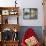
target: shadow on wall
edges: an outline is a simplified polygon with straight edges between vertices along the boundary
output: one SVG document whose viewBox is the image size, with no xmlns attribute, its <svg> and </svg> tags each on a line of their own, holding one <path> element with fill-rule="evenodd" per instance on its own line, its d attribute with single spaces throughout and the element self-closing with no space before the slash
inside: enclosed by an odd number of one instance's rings
<svg viewBox="0 0 46 46">
<path fill-rule="evenodd" d="M 43 35 L 42 31 L 43 33 L 42 26 L 22 26 L 20 30 L 19 35 L 20 43 L 22 39 L 24 35 L 24 34 L 28 28 L 32 28 L 34 31 L 35 32 L 36 32 L 38 38 L 41 43 L 43 43 L 43 36 L 41 35 Z"/>
</svg>

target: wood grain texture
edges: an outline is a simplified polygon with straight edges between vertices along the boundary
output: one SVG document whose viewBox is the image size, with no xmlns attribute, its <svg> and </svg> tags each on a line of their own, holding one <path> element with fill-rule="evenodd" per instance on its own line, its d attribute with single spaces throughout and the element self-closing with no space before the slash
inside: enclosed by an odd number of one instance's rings
<svg viewBox="0 0 46 46">
<path fill-rule="evenodd" d="M 46 0 L 43 0 L 43 4 L 44 12 L 44 26 L 46 26 Z"/>
<path fill-rule="evenodd" d="M 44 42 L 45 46 L 46 46 L 46 0 L 43 0 L 43 4 L 44 12 Z"/>
<path fill-rule="evenodd" d="M 14 25 L 16 24 L 1 24 L 0 27 L 1 32 L 2 31 L 6 28 L 12 29 L 14 31 L 15 28 L 18 32 L 20 30 L 20 26 L 18 24 Z"/>
<path fill-rule="evenodd" d="M 20 27 L 18 23 L 16 24 L 9 24 L 7 23 L 3 24 L 3 18 L 5 18 L 5 16 L 14 16 L 14 17 L 19 15 L 19 7 L 0 7 L 0 12 L 1 10 L 0 14 L 1 20 L 0 18 L 1 22 L 0 27 L 0 32 L 1 32 L 5 29 L 7 28 L 12 30 L 13 32 L 16 28 L 16 32 L 18 32 L 20 29 Z M 12 41 L 12 40 L 7 42 L 6 40 L 5 42 L 1 40 L 0 42 L 0 46 L 18 46 L 18 41 Z M 6 10 L 11 11 L 13 10 L 13 12 L 18 12 L 15 14 L 10 14 L 9 12 L 9 15 L 2 15 L 2 10 Z"/>
</svg>

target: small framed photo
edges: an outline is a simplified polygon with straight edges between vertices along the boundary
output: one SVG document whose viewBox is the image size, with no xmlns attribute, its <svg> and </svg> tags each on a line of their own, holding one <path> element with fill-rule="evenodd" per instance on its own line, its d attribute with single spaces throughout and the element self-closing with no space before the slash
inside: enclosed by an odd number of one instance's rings
<svg viewBox="0 0 46 46">
<path fill-rule="evenodd" d="M 2 15 L 9 15 L 9 10 L 2 10 Z"/>
<path fill-rule="evenodd" d="M 10 10 L 9 13 L 11 15 L 16 15 L 17 13 L 18 12 L 14 10 Z"/>
<path fill-rule="evenodd" d="M 36 8 L 23 8 L 23 19 L 37 19 L 38 15 L 38 9 Z"/>
</svg>

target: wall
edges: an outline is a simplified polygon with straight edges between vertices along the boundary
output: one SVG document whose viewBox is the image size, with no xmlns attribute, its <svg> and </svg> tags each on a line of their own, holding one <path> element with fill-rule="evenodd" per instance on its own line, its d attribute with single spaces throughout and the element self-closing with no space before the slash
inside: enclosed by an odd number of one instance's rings
<svg viewBox="0 0 46 46">
<path fill-rule="evenodd" d="M 19 22 L 21 26 L 43 26 L 44 22 L 43 24 L 43 19 L 44 15 L 43 17 L 43 11 L 42 0 L 17 0 L 17 2 L 18 4 L 16 5 L 20 7 L 20 13 Z M 34 20 L 30 20 L 32 19 L 28 20 L 24 20 L 23 17 L 23 8 L 37 8 L 38 10 L 38 19 Z M 14 1 L 16 0 L 8 0 L 10 1 L 6 0 L 0 0 L 0 6 L 4 7 L 5 5 L 5 7 L 8 6 L 8 7 L 11 6 L 15 6 L 15 5 Z"/>
<path fill-rule="evenodd" d="M 43 39 L 42 28 L 41 26 L 21 26 L 20 33 L 19 31 L 19 35 L 20 43 L 22 39 L 24 35 L 24 34 L 27 30 L 28 28 L 32 28 L 35 33 L 36 33 L 38 38 L 41 43 L 43 43 Z"/>
<path fill-rule="evenodd" d="M 21 3 L 20 1 L 22 8 L 22 9 L 25 8 L 37 8 L 38 10 L 38 19 L 34 20 L 24 20 L 23 17 L 23 13 L 22 12 L 24 11 L 21 11 L 20 22 L 21 25 L 24 26 L 43 26 L 43 11 L 42 0 L 25 0 Z"/>
<path fill-rule="evenodd" d="M 31 26 L 31 28 L 32 28 L 36 31 L 34 32 L 37 32 L 37 34 L 41 42 L 42 42 L 43 35 L 43 31 L 41 26 L 44 26 L 44 22 L 43 19 L 44 21 L 43 11 L 42 0 L 17 0 L 17 2 L 18 4 L 16 5 L 20 7 L 20 11 L 19 14 L 20 12 L 19 21 L 20 26 L 23 26 L 23 27 L 21 27 L 20 38 L 23 38 L 21 36 L 23 35 L 22 31 L 23 32 L 24 32 L 26 28 L 27 29 L 29 27 L 24 27 L 25 26 Z M 23 8 L 37 8 L 38 10 L 38 19 L 34 20 L 24 20 L 23 17 Z M 15 6 L 15 5 L 14 1 L 16 0 L 0 0 L 0 6 L 2 7 L 6 6 L 5 7 Z M 9 19 L 9 21 L 11 17 L 12 18 L 11 16 Z M 14 21 L 13 20 L 13 22 L 14 22 Z M 33 26 L 34 27 L 32 27 L 32 26 Z M 36 26 L 36 27 L 35 28 L 35 26 Z M 39 26 L 41 27 L 38 27 Z M 24 29 L 24 28 L 25 28 L 25 29 Z M 21 35 L 21 34 L 22 34 L 22 35 Z"/>
</svg>

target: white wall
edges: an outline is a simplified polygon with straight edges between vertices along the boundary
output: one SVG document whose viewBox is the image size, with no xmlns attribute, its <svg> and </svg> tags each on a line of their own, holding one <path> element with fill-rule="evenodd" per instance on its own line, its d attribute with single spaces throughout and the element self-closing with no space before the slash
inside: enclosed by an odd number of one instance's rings
<svg viewBox="0 0 46 46">
<path fill-rule="evenodd" d="M 43 26 L 43 11 L 42 0 L 25 0 L 21 3 L 22 9 L 25 8 L 37 8 L 38 10 L 38 19 L 34 20 L 24 20 L 23 17 L 23 13 L 22 12 L 24 11 L 21 11 L 22 15 L 21 13 L 20 20 L 20 24 L 24 26 Z"/>
<path fill-rule="evenodd" d="M 42 0 L 17 0 L 18 4 L 17 6 L 21 7 L 20 8 L 20 14 L 21 12 L 19 19 L 20 22 L 19 22 L 21 26 L 43 26 L 43 11 Z M 38 10 L 38 19 L 34 20 L 30 20 L 32 19 L 28 20 L 24 20 L 23 17 L 23 8 L 37 8 Z M 0 0 L 0 6 L 2 7 L 6 6 L 4 7 L 9 6 L 15 6 L 15 5 L 14 1 L 16 0 Z"/>
</svg>

